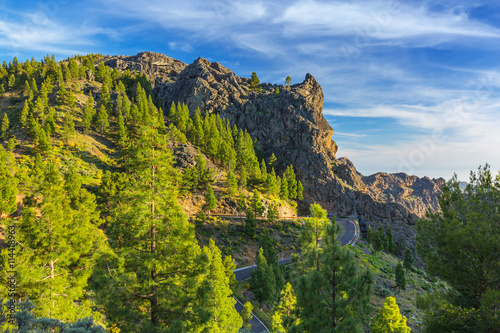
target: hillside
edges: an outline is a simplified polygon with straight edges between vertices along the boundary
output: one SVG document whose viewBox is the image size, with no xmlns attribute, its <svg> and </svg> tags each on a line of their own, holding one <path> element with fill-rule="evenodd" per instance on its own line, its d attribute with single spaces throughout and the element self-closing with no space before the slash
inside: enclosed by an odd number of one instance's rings
<svg viewBox="0 0 500 333">
<path fill-rule="evenodd" d="M 229 301 L 215 308 L 198 295 L 208 293 L 213 297 L 228 300 L 232 292 L 232 271 L 235 267 L 259 261 L 258 248 L 266 245 L 269 251 L 287 257 L 307 248 L 305 232 L 312 232 L 310 219 L 285 221 L 281 218 L 313 214 L 309 207 L 316 207 L 323 223 L 328 223 L 326 208 L 330 214 L 359 216 L 362 227 L 381 223 L 394 233 L 396 243 L 413 245 L 414 230 L 411 226 L 426 207 L 436 209 L 436 196 L 443 182 L 401 174 L 378 174 L 366 177 L 360 174 L 349 160 L 336 158 L 337 145 L 332 139 L 334 132 L 322 115 L 323 92 L 313 76 L 307 73 L 304 82 L 290 86 L 258 84 L 252 79 L 238 77 L 229 69 L 201 58 L 189 65 L 159 54 L 145 52 L 133 57 L 92 55 L 78 56 L 59 62 L 48 56 L 41 62 L 34 61 L 4 63 L 0 72 L 0 110 L 1 132 L 0 169 L 2 197 L 0 204 L 2 251 L 7 259 L 9 248 L 9 229 L 16 228 L 20 240 L 18 285 L 20 297 L 29 297 L 37 306 L 36 315 L 54 317 L 69 323 L 86 316 L 103 325 L 118 325 L 124 332 L 147 331 L 161 323 L 168 326 L 183 325 L 198 329 L 208 324 L 202 320 L 192 322 L 184 320 L 191 315 L 202 319 L 208 312 L 217 319 L 218 311 L 227 311 L 227 321 L 216 324 L 239 329 L 240 318 Z M 391 289 L 389 276 L 359 261 L 359 265 L 377 274 L 377 286 Z M 162 318 L 158 312 L 176 309 L 180 312 Z M 320 230 L 316 229 L 316 248 L 319 243 Z M 166 279 L 170 287 L 158 289 Z M 367 287 L 365 296 L 370 297 L 372 287 Z M 276 267 L 277 280 L 284 278 Z M 385 258 L 392 266 L 396 259 Z M 49 296 L 53 302 L 42 303 Z"/>
<path fill-rule="evenodd" d="M 250 89 L 250 79 L 237 76 L 234 72 L 218 63 L 199 58 L 189 65 L 158 53 L 144 52 L 134 56 L 103 57 L 105 65 L 121 70 L 136 70 L 146 74 L 152 83 L 155 96 L 163 101 L 163 108 L 167 109 L 172 101 L 185 103 L 192 114 L 198 106 L 204 113 L 217 114 L 249 132 L 257 142 L 267 160 L 273 152 L 278 157 L 277 170 L 283 171 L 287 165 L 293 164 L 298 177 L 304 185 L 304 201 L 299 203 L 299 213 L 306 214 L 308 203 L 318 202 L 330 212 L 342 216 L 357 214 L 360 218 L 362 230 L 366 230 L 368 224 L 377 225 L 380 221 L 384 226 L 389 225 L 395 230 L 397 238 L 401 237 L 412 246 L 415 234 L 412 228 L 418 218 L 422 217 L 427 209 L 437 210 L 437 196 L 445 179 L 418 178 L 401 173 L 397 174 L 380 173 L 364 177 L 347 158 L 337 159 L 335 155 L 337 150 L 333 130 L 322 115 L 324 97 L 321 87 L 311 74 L 307 74 L 303 82 L 289 86 L 265 83 L 261 84 L 262 89 L 258 92 Z M 279 94 L 274 93 L 279 87 Z"/>
</svg>

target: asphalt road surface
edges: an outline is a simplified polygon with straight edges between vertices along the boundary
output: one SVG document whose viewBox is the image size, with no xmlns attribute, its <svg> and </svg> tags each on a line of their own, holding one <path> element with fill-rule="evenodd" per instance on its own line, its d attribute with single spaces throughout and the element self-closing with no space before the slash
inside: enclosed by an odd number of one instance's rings
<svg viewBox="0 0 500 333">
<path fill-rule="evenodd" d="M 344 246 L 348 243 L 354 238 L 355 232 L 355 225 L 347 219 L 336 218 L 336 222 L 341 225 L 341 230 L 339 235 L 342 245 Z M 250 266 L 241 268 L 234 270 L 235 276 L 237 281 L 241 281 L 249 277 L 250 277 L 251 272 L 258 268 L 255 264 L 254 266 Z M 252 326 L 251 331 L 256 333 L 267 332 L 269 331 L 262 322 L 253 315 L 251 322 Z M 236 310 L 241 313 L 243 306 L 238 300 L 235 306 Z M 290 258 L 287 259 L 279 260 L 280 265 L 286 264 L 291 262 Z M 258 309 L 254 309 L 254 312 L 260 310 Z"/>
</svg>

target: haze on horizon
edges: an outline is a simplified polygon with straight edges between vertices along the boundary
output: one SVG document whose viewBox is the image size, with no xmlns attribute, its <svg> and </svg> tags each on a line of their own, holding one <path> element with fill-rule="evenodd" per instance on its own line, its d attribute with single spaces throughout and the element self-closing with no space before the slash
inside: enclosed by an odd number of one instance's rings
<svg viewBox="0 0 500 333">
<path fill-rule="evenodd" d="M 98 53 L 131 55 L 143 51 L 159 52 L 188 63 L 201 56 L 221 63 L 239 75 L 248 77 L 255 70 L 262 82 L 282 83 L 289 74 L 295 83 L 302 82 L 306 73 L 311 73 L 323 87 L 325 98 L 324 115 L 335 131 L 333 138 L 339 146 L 338 157 L 345 156 L 352 160 L 360 172 L 366 175 L 380 171 L 391 172 L 404 172 L 421 176 L 450 178 L 455 171 L 461 180 L 467 180 L 470 172 L 488 161 L 495 175 L 500 167 L 500 156 L 496 153 L 500 144 L 500 42 L 500 4 L 486 1 L 425 1 L 421 2 L 388 0 L 320 1 L 313 0 L 299 1 L 218 1 L 185 0 L 181 1 L 90 1 L 76 3 L 65 0 L 18 1 L 0 0 L 0 61 L 11 61 L 14 56 L 22 60 L 54 54 L 58 60 L 76 54 Z"/>
</svg>

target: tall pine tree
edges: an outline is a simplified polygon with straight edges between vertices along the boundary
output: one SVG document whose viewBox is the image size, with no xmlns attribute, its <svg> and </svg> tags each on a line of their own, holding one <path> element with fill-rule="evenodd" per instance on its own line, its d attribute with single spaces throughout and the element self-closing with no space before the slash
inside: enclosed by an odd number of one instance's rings
<svg viewBox="0 0 500 333">
<path fill-rule="evenodd" d="M 189 323 L 188 317 L 193 315 L 192 303 L 196 298 L 198 276 L 204 271 L 200 261 L 200 251 L 191 225 L 177 202 L 177 190 L 178 176 L 172 165 L 173 157 L 167 146 L 168 141 L 165 135 L 161 135 L 153 128 L 145 127 L 141 129 L 139 139 L 129 150 L 128 172 L 131 176 L 125 187 L 114 200 L 115 208 L 108 230 L 108 237 L 114 252 L 102 256 L 94 278 L 94 287 L 110 321 L 118 323 L 122 330 L 129 332 L 157 332 L 166 327 L 174 331 L 182 331 Z"/>
<path fill-rule="evenodd" d="M 231 271 L 227 272 L 219 249 L 211 238 L 209 244 L 203 248 L 203 252 L 209 261 L 206 264 L 206 272 L 200 277 L 203 281 L 198 293 L 198 300 L 195 306 L 200 308 L 201 313 L 205 313 L 209 319 L 202 323 L 194 322 L 191 332 L 201 333 L 204 332 L 220 332 L 237 333 L 244 322 L 234 307 L 236 301 L 232 296 L 232 292 L 230 286 L 231 275 L 235 274 Z"/>
<path fill-rule="evenodd" d="M 321 242 L 316 244 L 315 239 L 310 239 L 308 244 L 303 245 L 303 261 L 298 269 L 297 277 L 293 286 L 297 294 L 297 303 L 301 322 L 290 331 L 292 332 L 363 332 L 363 324 L 365 320 L 365 311 L 372 293 L 373 279 L 370 272 L 361 270 L 356 262 L 353 254 L 346 248 L 342 247 L 338 238 L 340 226 L 331 221 L 320 234 Z"/>
<path fill-rule="evenodd" d="M 36 197 L 26 203 L 23 209 L 21 221 L 11 223 L 17 230 L 16 236 L 19 243 L 16 259 L 17 263 L 17 289 L 21 297 L 31 299 L 37 306 L 35 313 L 39 315 L 54 317 L 64 320 L 72 320 L 87 316 L 99 317 L 92 309 L 93 305 L 85 296 L 85 292 L 95 259 L 99 251 L 105 247 L 105 236 L 97 227 L 100 222 L 93 195 L 79 186 L 75 187 L 72 196 L 66 189 L 62 175 L 54 164 L 48 163 L 45 167 L 43 179 Z"/>
</svg>

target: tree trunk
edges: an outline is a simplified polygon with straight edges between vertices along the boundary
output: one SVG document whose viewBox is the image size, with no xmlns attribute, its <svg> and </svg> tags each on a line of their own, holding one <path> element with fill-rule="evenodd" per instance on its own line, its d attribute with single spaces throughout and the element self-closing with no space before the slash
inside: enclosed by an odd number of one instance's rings
<svg viewBox="0 0 500 333">
<path fill-rule="evenodd" d="M 158 302 L 157 295 L 157 288 L 155 284 L 157 277 L 156 265 L 153 265 L 151 272 L 151 278 L 153 282 L 152 295 L 150 299 L 151 311 L 151 321 L 154 326 L 158 326 L 159 320 Z M 151 172 L 152 170 L 152 184 L 151 182 L 152 192 L 153 196 L 151 204 L 152 213 L 151 242 L 151 253 L 154 255 L 156 252 L 156 238 L 155 215 L 155 202 L 154 198 L 155 192 L 155 166 L 153 166 Z M 153 148 L 153 160 L 154 158 L 154 146 Z"/>
</svg>

